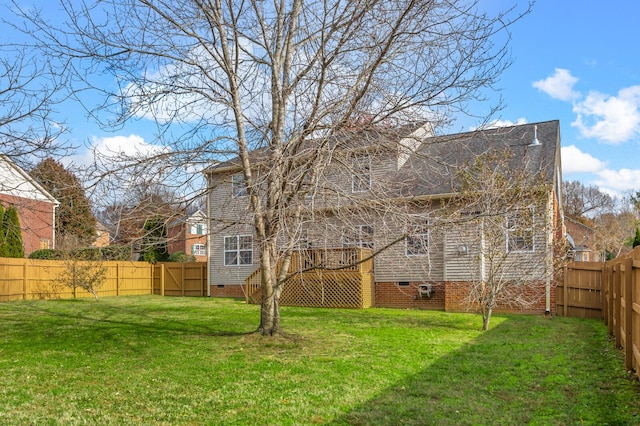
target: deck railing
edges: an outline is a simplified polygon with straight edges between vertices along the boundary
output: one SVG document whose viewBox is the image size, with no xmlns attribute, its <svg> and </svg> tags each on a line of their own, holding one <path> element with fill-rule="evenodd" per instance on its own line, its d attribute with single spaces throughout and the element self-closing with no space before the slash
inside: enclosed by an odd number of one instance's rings
<svg viewBox="0 0 640 426">
<path fill-rule="evenodd" d="M 373 306 L 373 261 L 370 249 L 356 248 L 338 248 L 336 249 L 322 249 L 300 250 L 293 252 L 288 271 L 288 278 L 284 286 L 280 299 L 280 305 L 300 306 L 364 308 Z M 260 303 L 261 297 L 261 271 L 259 268 L 245 280 L 247 299 L 247 303 Z"/>
</svg>

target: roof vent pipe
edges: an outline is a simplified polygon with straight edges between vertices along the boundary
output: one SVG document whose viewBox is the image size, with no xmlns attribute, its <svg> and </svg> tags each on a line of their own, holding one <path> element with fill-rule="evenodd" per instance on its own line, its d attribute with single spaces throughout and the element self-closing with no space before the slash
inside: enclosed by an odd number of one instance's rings
<svg viewBox="0 0 640 426">
<path fill-rule="evenodd" d="M 537 146 L 541 145 L 541 144 L 537 137 L 537 126 L 534 126 L 534 138 L 533 140 L 529 146 Z"/>
</svg>

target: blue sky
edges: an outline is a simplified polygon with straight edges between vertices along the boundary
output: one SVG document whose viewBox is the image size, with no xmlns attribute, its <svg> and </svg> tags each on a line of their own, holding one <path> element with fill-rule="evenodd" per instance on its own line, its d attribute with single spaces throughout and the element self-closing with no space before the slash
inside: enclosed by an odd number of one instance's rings
<svg viewBox="0 0 640 426">
<path fill-rule="evenodd" d="M 640 46 L 640 1 L 631 0 L 593 1 L 538 0 L 531 13 L 513 27 L 511 47 L 514 63 L 503 76 L 501 94 L 506 104 L 500 115 L 502 121 L 516 122 L 520 121 L 533 122 L 559 119 L 561 126 L 563 180 L 578 180 L 589 185 L 593 184 L 610 193 L 619 194 L 632 190 L 640 190 Z M 510 1 L 488 1 L 504 8 Z"/>
<path fill-rule="evenodd" d="M 532 12 L 512 27 L 511 49 L 514 63 L 505 73 L 499 85 L 501 92 L 490 96 L 502 96 L 505 106 L 497 118 L 503 123 L 537 122 L 558 119 L 561 124 L 563 174 L 564 180 L 579 180 L 588 185 L 594 184 L 613 195 L 640 189 L 640 67 L 640 0 L 611 0 L 605 4 L 601 1 L 537 0 Z M 150 150 L 153 139 L 153 126 L 145 120 L 133 122 L 116 132 L 108 133 L 86 119 L 84 111 L 76 105 L 65 105 L 63 110 L 70 130 L 63 138 L 77 144 L 118 151 Z M 491 10 L 509 7 L 517 0 L 482 0 L 481 4 Z M 478 124 L 464 119 L 458 122 L 451 131 L 468 130 Z M 81 154 L 65 160 L 79 163 L 87 161 Z M 7 0 L 0 0 L 0 4 L 7 4 Z"/>
</svg>

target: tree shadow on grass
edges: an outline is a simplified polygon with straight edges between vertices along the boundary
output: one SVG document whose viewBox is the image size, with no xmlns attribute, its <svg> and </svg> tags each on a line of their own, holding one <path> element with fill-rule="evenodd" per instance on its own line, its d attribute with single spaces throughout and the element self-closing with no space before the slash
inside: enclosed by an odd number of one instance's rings
<svg viewBox="0 0 640 426">
<path fill-rule="evenodd" d="M 40 327 L 55 347 L 55 336 L 61 334 L 64 340 L 66 332 L 72 332 L 78 340 L 96 341 L 107 340 L 115 334 L 124 335 L 136 334 L 142 338 L 162 338 L 169 339 L 177 334 L 201 337 L 233 337 L 250 335 L 255 332 L 255 328 L 249 330 L 241 325 L 230 326 L 228 319 L 217 321 L 215 317 L 202 316 L 193 320 L 180 320 L 170 313 L 172 308 L 167 304 L 152 308 L 146 306 L 139 308 L 132 304 L 111 304 L 104 301 L 97 302 L 87 299 L 59 299 L 53 300 L 28 302 L 23 304 L 23 308 L 31 311 L 27 318 L 35 318 L 31 327 L 23 327 L 26 335 L 32 333 L 34 328 Z M 24 321 L 18 317 L 17 321 Z"/>
<path fill-rule="evenodd" d="M 532 318 L 514 316 L 477 338 L 462 348 L 439 359 L 417 374 L 409 377 L 386 390 L 375 398 L 353 409 L 329 424 L 336 425 L 485 425 L 547 424 L 554 425 L 585 424 L 639 424 L 638 385 L 626 379 L 620 358 L 600 332 L 594 342 L 588 335 L 594 331 L 593 323 L 581 328 L 586 322 L 558 319 L 548 320 L 535 318 L 531 328 Z M 633 406 L 627 405 L 629 401 L 635 401 Z"/>
</svg>

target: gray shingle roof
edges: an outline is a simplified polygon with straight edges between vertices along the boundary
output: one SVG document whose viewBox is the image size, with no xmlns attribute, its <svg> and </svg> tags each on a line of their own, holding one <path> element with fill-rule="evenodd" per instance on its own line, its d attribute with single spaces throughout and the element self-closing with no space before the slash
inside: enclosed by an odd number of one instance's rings
<svg viewBox="0 0 640 426">
<path fill-rule="evenodd" d="M 490 129 L 428 138 L 422 144 L 399 170 L 393 180 L 401 189 L 402 195 L 407 196 L 448 194 L 454 191 L 456 173 L 459 167 L 472 163 L 478 156 L 492 152 L 501 152 L 507 149 L 513 153 L 510 163 L 511 168 L 524 169 L 534 175 L 542 173 L 548 183 L 553 184 L 556 177 L 556 164 L 560 165 L 558 156 L 560 140 L 559 121 L 550 121 Z M 540 145 L 530 146 L 534 138 L 535 127 Z"/>
</svg>

